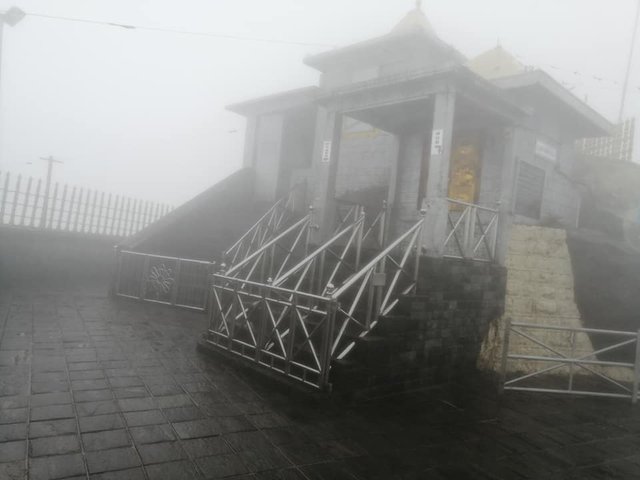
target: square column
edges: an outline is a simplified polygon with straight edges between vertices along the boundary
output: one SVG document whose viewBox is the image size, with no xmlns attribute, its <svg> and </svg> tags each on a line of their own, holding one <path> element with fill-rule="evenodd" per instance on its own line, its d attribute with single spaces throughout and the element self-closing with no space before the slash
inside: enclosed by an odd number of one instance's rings
<svg viewBox="0 0 640 480">
<path fill-rule="evenodd" d="M 335 199 L 335 188 L 339 157 L 343 115 L 339 112 L 330 111 L 322 107 L 318 109 L 317 117 L 312 166 L 313 202 L 316 223 L 319 227 L 313 239 L 316 243 L 328 239 L 333 232 L 335 225 L 336 204 Z"/>
<path fill-rule="evenodd" d="M 426 249 L 427 255 L 441 257 L 444 252 L 444 241 L 446 237 L 449 206 L 447 199 L 448 195 L 450 164 L 455 112 L 455 91 L 447 91 L 435 95 L 428 173 L 424 206 L 426 210 L 426 222 L 423 235 L 423 245 Z"/>
</svg>

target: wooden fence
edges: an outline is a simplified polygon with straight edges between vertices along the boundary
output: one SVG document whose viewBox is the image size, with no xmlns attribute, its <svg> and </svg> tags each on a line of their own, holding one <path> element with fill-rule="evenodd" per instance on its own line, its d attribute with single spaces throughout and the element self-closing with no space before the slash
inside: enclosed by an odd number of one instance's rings
<svg viewBox="0 0 640 480">
<path fill-rule="evenodd" d="M 0 225 L 63 231 L 118 237 L 124 237 L 134 234 L 172 210 L 168 205 L 82 188 L 57 183 L 48 185 L 39 179 L 3 172 L 0 176 Z"/>
</svg>

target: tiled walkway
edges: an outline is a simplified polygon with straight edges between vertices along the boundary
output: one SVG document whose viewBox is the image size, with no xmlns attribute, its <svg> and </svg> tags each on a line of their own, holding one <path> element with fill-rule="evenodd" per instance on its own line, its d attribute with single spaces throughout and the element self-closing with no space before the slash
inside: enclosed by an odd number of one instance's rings
<svg viewBox="0 0 640 480">
<path fill-rule="evenodd" d="M 195 350 L 196 343 L 206 324 L 203 316 L 155 306 L 112 302 L 102 293 L 93 295 L 70 289 L 54 294 L 0 293 L 0 479 L 50 479 L 69 478 L 134 479 L 233 478 L 244 479 L 401 479 L 640 478 L 640 409 L 621 401 L 569 399 L 554 397 L 509 395 L 498 401 L 493 388 L 480 382 L 445 393 L 418 393 L 365 405 L 346 405 L 290 395 L 266 382 L 259 381 Z"/>
</svg>

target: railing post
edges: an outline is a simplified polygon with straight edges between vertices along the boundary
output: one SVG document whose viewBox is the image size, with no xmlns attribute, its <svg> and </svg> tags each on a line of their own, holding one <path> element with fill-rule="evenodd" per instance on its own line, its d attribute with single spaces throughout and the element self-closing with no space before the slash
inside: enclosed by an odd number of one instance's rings
<svg viewBox="0 0 640 480">
<path fill-rule="evenodd" d="M 291 368 L 291 363 L 293 355 L 296 328 L 297 322 L 297 318 L 298 298 L 297 294 L 293 294 L 291 300 L 289 320 L 289 331 L 287 336 L 288 338 L 288 342 L 286 345 L 286 352 L 284 352 L 286 356 L 285 361 L 285 374 L 289 376 Z"/>
<path fill-rule="evenodd" d="M 569 392 L 573 392 L 573 381 L 574 371 L 575 349 L 575 342 L 576 332 L 571 330 L 570 337 L 570 357 L 571 361 L 569 364 L 569 373 L 568 388 Z"/>
<path fill-rule="evenodd" d="M 502 353 L 500 373 L 499 394 L 503 393 L 506 380 L 507 370 L 507 365 L 509 345 L 511 325 L 511 319 L 507 318 L 505 322 L 505 329 L 503 341 L 503 349 Z"/>
<path fill-rule="evenodd" d="M 267 278 L 267 285 L 260 288 L 261 292 L 261 302 L 262 300 L 261 311 L 259 317 L 259 324 L 256 337 L 255 360 L 256 363 L 260 363 L 262 354 L 262 349 L 265 342 L 266 329 L 268 317 L 267 298 L 269 298 L 270 288 L 272 282 L 272 278 Z"/>
<path fill-rule="evenodd" d="M 335 325 L 336 313 L 338 309 L 338 302 L 332 299 L 328 304 L 327 309 L 327 317 L 325 321 L 323 336 L 323 347 L 321 359 L 321 370 L 318 385 L 321 389 L 330 388 L 329 381 L 330 367 L 331 369 L 333 334 Z"/>
<path fill-rule="evenodd" d="M 465 246 L 465 250 L 464 257 L 473 259 L 474 253 L 475 233 L 477 217 L 477 208 L 473 206 L 469 208 L 469 214 L 467 218 L 468 223 L 466 226 L 468 229 L 466 233 Z"/>
<path fill-rule="evenodd" d="M 640 330 L 638 330 L 636 337 L 636 346 L 634 368 L 633 388 L 632 393 L 632 403 L 634 404 L 638 401 L 638 396 L 640 369 Z"/>
<path fill-rule="evenodd" d="M 178 258 L 176 261 L 174 277 L 172 287 L 170 298 L 170 303 L 175 306 L 177 301 L 179 286 L 180 277 L 182 260 Z M 207 285 L 206 289 L 208 290 L 209 280 L 209 272 L 207 272 Z M 204 305 L 206 309 L 206 299 Z"/>
<path fill-rule="evenodd" d="M 148 279 L 150 258 L 147 254 L 144 259 L 143 267 L 140 282 L 140 286 L 139 299 L 142 300 L 145 298 L 146 294 L 147 280 Z"/>
</svg>

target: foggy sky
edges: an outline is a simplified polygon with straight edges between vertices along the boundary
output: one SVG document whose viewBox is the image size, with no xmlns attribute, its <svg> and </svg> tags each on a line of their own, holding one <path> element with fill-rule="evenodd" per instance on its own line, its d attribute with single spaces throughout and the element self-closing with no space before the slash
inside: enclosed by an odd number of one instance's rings
<svg viewBox="0 0 640 480">
<path fill-rule="evenodd" d="M 318 73 L 301 63 L 304 56 L 327 48 L 180 35 L 70 22 L 28 16 L 14 28 L 5 27 L 1 79 L 1 125 L 0 170 L 44 177 L 45 165 L 38 157 L 51 155 L 65 162 L 55 170 L 56 181 L 178 205 L 240 167 L 244 134 L 244 118 L 224 110 L 224 105 L 256 96 L 317 83 Z M 623 82 L 636 0 L 425 0 L 422 7 L 439 36 L 469 57 L 495 46 L 497 42 L 520 58 L 523 63 L 543 68 L 609 119 L 616 120 L 622 86 L 592 76 Z M 340 46 L 387 33 L 414 5 L 412 0 L 181 0 L 0 0 L 0 11 L 15 5 L 28 12 L 92 19 L 112 22 Z M 625 115 L 640 116 L 640 44 L 637 48 Z"/>
</svg>

